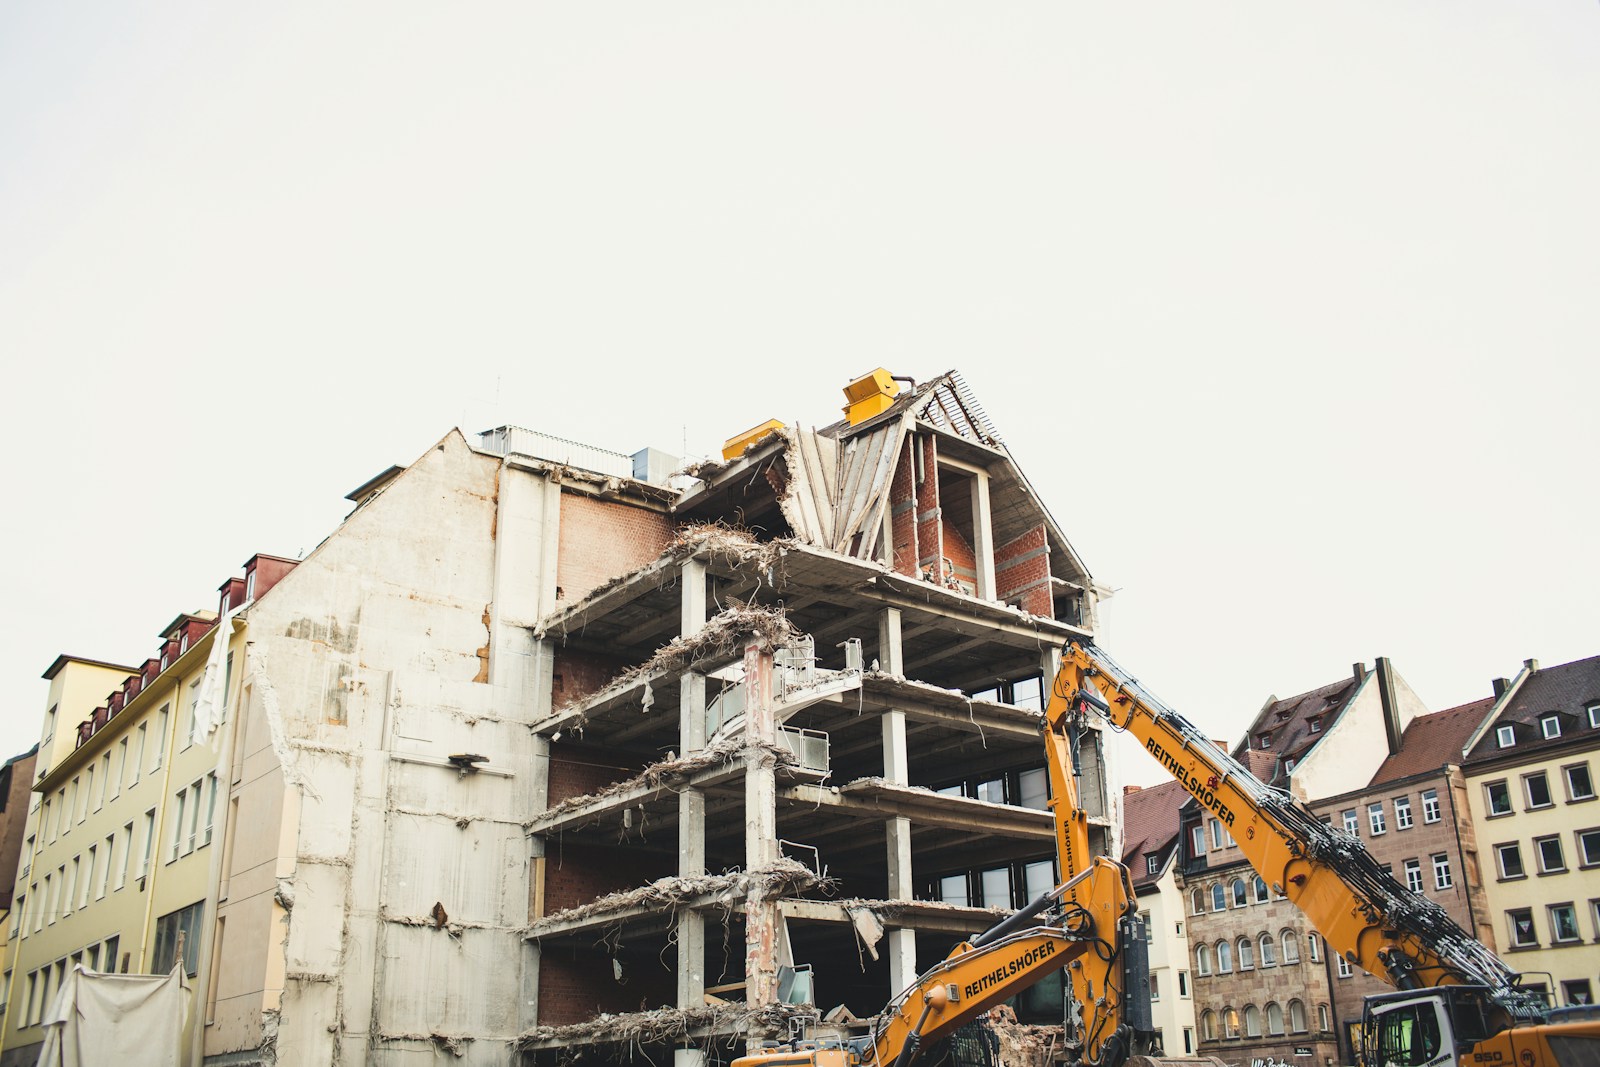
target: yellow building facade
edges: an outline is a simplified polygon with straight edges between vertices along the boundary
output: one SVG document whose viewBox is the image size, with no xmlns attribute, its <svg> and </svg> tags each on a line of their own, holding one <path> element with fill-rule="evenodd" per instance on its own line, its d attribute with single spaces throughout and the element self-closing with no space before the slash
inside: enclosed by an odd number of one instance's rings
<svg viewBox="0 0 1600 1067">
<path fill-rule="evenodd" d="M 101 972 L 160 973 L 170 970 L 181 952 L 191 979 L 200 973 L 201 954 L 208 949 L 215 880 L 224 831 L 225 790 L 218 769 L 227 756 L 195 737 L 194 722 L 206 665 L 219 630 L 213 613 L 180 616 L 168 628 L 159 655 L 138 670 L 65 657 L 54 665 L 39 764 L 13 911 L 8 926 L 8 1007 L 0 1052 L 6 1063 L 30 1061 L 44 1035 L 40 1022 L 65 977 L 77 963 Z M 239 685 L 230 664 L 244 657 L 242 627 L 222 655 L 224 716 Z"/>
</svg>

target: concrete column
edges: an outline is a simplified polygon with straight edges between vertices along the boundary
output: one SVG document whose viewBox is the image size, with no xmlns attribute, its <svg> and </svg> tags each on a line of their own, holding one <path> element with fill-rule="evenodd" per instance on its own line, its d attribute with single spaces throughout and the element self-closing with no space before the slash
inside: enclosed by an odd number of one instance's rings
<svg viewBox="0 0 1600 1067">
<path fill-rule="evenodd" d="M 676 924 L 677 964 L 677 1006 L 682 1010 L 704 1007 L 705 916 L 687 908 L 678 915 Z M 686 789 L 679 794 L 679 876 L 694 877 L 705 874 L 705 796 L 700 790 Z M 706 676 L 695 672 L 684 672 L 679 684 L 680 752 L 686 756 L 705 747 Z M 681 603 L 680 634 L 688 637 L 703 627 L 706 619 L 706 572 L 703 562 L 688 559 L 682 566 L 680 574 Z M 704 1059 L 699 1049 L 676 1049 L 675 1060 L 676 1067 L 697 1067 Z"/>
<path fill-rule="evenodd" d="M 878 657 L 880 669 L 885 673 L 896 676 L 904 676 L 904 662 L 901 631 L 901 613 L 898 608 L 888 607 L 879 612 L 878 625 Z"/>
<path fill-rule="evenodd" d="M 911 826 L 910 819 L 898 817 L 886 821 L 888 894 L 891 900 L 908 900 L 916 898 L 912 873 Z M 912 983 L 918 975 L 914 931 L 909 929 L 890 929 L 886 936 L 891 997 Z"/>
<path fill-rule="evenodd" d="M 971 485 L 973 529 L 973 548 L 976 559 L 976 595 L 981 599 L 991 600 L 996 599 L 995 584 L 994 547 L 988 478 L 987 473 L 978 473 L 973 476 Z"/>
<path fill-rule="evenodd" d="M 768 866 L 777 859 L 779 851 L 777 840 L 775 762 L 770 752 L 757 749 L 746 756 L 745 782 L 746 846 L 746 871 L 754 871 Z M 777 999 L 777 973 L 780 918 L 776 901 L 751 899 L 746 904 L 746 1004 L 753 1007 L 774 1003 Z M 744 647 L 746 740 L 775 746 L 777 741 L 776 719 L 772 705 L 772 651 L 763 642 L 752 637 Z"/>
</svg>

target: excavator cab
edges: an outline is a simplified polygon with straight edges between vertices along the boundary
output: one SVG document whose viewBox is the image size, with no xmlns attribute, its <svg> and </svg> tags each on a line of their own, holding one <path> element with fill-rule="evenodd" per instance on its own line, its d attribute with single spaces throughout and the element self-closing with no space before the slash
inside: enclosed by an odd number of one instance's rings
<svg viewBox="0 0 1600 1067">
<path fill-rule="evenodd" d="M 1513 1021 L 1486 986 L 1463 984 L 1423 990 L 1412 990 L 1369 997 L 1364 1007 L 1362 1030 L 1362 1059 L 1366 1067 L 1419 1067 L 1458 1062 L 1469 1048 L 1507 1029 Z"/>
</svg>

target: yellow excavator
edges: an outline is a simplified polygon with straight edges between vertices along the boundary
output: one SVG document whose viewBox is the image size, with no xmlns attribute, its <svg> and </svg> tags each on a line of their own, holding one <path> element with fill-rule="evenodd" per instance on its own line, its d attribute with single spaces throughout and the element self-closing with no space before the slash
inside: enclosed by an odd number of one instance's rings
<svg viewBox="0 0 1600 1067">
<path fill-rule="evenodd" d="M 1084 1067 L 1154 1067 L 1145 942 L 1128 871 L 1119 862 L 1089 854 L 1086 813 L 1079 802 L 1080 742 L 1091 717 L 1130 734 L 1226 828 L 1261 878 L 1305 913 L 1333 952 L 1393 984 L 1399 992 L 1369 998 L 1363 1012 L 1362 1059 L 1370 1067 L 1597 1067 L 1600 1063 L 1600 1014 L 1592 1007 L 1552 1009 L 1489 949 L 1463 930 L 1435 903 L 1397 883 L 1354 836 L 1330 827 L 1286 792 L 1264 785 L 1184 717 L 1165 707 L 1097 647 L 1068 644 L 1041 720 L 1062 884 L 972 941 L 962 943 L 884 1009 L 867 1035 L 835 1045 L 776 1045 L 734 1060 L 733 1067 L 910 1067 L 925 1044 L 950 1035 L 997 1004 L 1063 969 L 1068 1000 L 1065 1058 Z"/>
</svg>

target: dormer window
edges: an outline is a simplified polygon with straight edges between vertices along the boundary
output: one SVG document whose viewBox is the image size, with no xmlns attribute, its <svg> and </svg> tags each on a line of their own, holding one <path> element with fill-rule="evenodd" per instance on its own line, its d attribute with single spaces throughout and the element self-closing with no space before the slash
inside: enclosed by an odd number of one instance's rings
<svg viewBox="0 0 1600 1067">
<path fill-rule="evenodd" d="M 1591 728 L 1600 728 L 1600 702 L 1594 704 L 1590 704 L 1587 708 L 1588 721 Z"/>
<path fill-rule="evenodd" d="M 159 668 L 162 672 L 168 667 L 169 663 L 168 653 L 164 650 L 163 651 L 159 661 Z"/>
<path fill-rule="evenodd" d="M 1310 733 L 1315 734 L 1320 733 L 1322 728 L 1322 721 L 1320 716 L 1308 719 L 1308 729 Z"/>
<path fill-rule="evenodd" d="M 1513 727 L 1509 725 L 1503 725 L 1497 728 L 1496 734 L 1498 747 L 1503 749 L 1513 747 L 1515 743 L 1515 732 Z"/>
<path fill-rule="evenodd" d="M 1548 739 L 1558 738 L 1561 734 L 1561 726 L 1559 716 L 1553 713 L 1541 717 L 1540 722 L 1541 731 L 1543 738 Z"/>
<path fill-rule="evenodd" d="M 1154 855 L 1147 856 L 1147 873 L 1153 875 L 1159 873 L 1160 862 L 1158 856 Z"/>
<path fill-rule="evenodd" d="M 1258 748 L 1264 750 L 1271 748 L 1271 732 L 1264 732 L 1258 735 Z"/>
<path fill-rule="evenodd" d="M 1297 764 L 1297 760 L 1293 758 L 1289 758 L 1284 761 L 1284 771 L 1286 774 L 1292 772 Z"/>
<path fill-rule="evenodd" d="M 222 615 L 226 616 L 230 609 L 231 605 L 231 591 L 224 593 L 220 606 Z"/>
<path fill-rule="evenodd" d="M 255 581 L 255 571 L 253 569 L 246 575 L 244 601 L 248 602 L 254 599 Z"/>
<path fill-rule="evenodd" d="M 187 632 L 185 632 L 180 636 L 179 649 L 179 654 L 181 655 L 187 652 L 189 639 Z"/>
</svg>

